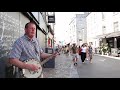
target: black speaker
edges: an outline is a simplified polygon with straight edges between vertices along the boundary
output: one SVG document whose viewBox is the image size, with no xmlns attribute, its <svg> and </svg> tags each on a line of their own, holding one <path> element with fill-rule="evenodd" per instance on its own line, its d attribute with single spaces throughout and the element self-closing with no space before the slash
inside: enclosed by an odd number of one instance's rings
<svg viewBox="0 0 120 90">
<path fill-rule="evenodd" d="M 45 68 L 55 68 L 55 58 L 53 58 L 51 59 L 42 66 Z M 45 48 L 45 52 L 51 54 L 54 52 L 53 48 Z"/>
</svg>

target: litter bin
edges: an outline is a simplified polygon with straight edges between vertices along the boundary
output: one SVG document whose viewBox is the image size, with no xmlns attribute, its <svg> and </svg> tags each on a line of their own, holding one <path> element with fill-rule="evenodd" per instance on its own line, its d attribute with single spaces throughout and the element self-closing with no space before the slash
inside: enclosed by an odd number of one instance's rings
<svg viewBox="0 0 120 90">
<path fill-rule="evenodd" d="M 46 62 L 43 66 L 45 68 L 55 68 L 55 58 L 51 58 L 50 60 Z M 45 48 L 45 52 L 51 54 L 54 52 L 53 48 Z"/>
</svg>

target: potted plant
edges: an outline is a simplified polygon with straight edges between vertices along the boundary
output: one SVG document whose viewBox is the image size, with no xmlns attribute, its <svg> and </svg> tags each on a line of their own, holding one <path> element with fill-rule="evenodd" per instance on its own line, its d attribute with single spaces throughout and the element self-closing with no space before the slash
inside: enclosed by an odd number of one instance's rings
<svg viewBox="0 0 120 90">
<path fill-rule="evenodd" d="M 101 45 L 101 49 L 102 55 L 107 55 L 109 50 L 108 47 L 108 43 L 102 43 Z"/>
</svg>

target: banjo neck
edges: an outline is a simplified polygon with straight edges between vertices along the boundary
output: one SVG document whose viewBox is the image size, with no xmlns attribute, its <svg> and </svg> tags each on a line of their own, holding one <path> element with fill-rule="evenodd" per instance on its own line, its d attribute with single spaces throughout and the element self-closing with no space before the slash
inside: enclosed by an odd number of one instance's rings
<svg viewBox="0 0 120 90">
<path fill-rule="evenodd" d="M 60 51 L 59 49 L 58 51 L 54 51 L 56 52 L 49 57 L 45 59 L 41 62 L 41 66 L 43 66 L 43 64 L 44 64 L 50 60 L 50 59 L 54 57 L 54 54 L 55 56 L 57 53 L 57 56 Z"/>
<path fill-rule="evenodd" d="M 42 65 L 49 61 L 49 60 L 55 56 L 53 55 L 57 53 L 54 53 L 54 54 L 47 58 L 42 61 L 41 64 Z"/>
</svg>

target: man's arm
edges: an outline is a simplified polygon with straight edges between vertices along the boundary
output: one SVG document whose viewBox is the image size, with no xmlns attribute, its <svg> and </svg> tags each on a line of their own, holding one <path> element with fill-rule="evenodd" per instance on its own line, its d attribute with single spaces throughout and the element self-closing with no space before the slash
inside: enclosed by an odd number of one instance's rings
<svg viewBox="0 0 120 90">
<path fill-rule="evenodd" d="M 79 48 L 76 48 L 76 51 L 79 55 Z"/>
<path fill-rule="evenodd" d="M 9 63 L 20 68 L 24 69 L 28 69 L 34 71 L 39 69 L 39 67 L 33 64 L 27 64 L 23 62 L 18 59 L 16 59 L 10 58 L 9 61 Z"/>
<path fill-rule="evenodd" d="M 41 54 L 41 58 L 47 58 L 53 55 L 54 54 L 50 54 L 43 52 Z"/>
<path fill-rule="evenodd" d="M 13 65 L 23 69 L 27 69 L 26 66 L 26 64 L 24 62 L 20 61 L 18 60 L 20 59 L 16 59 L 10 58 L 9 61 L 9 63 Z"/>
<path fill-rule="evenodd" d="M 23 69 L 24 68 L 26 68 L 25 63 L 24 63 L 21 61 L 19 59 L 21 55 L 22 51 L 22 44 L 20 40 L 19 40 L 15 41 L 15 43 L 13 45 L 9 55 L 9 63 L 15 66 Z"/>
</svg>

